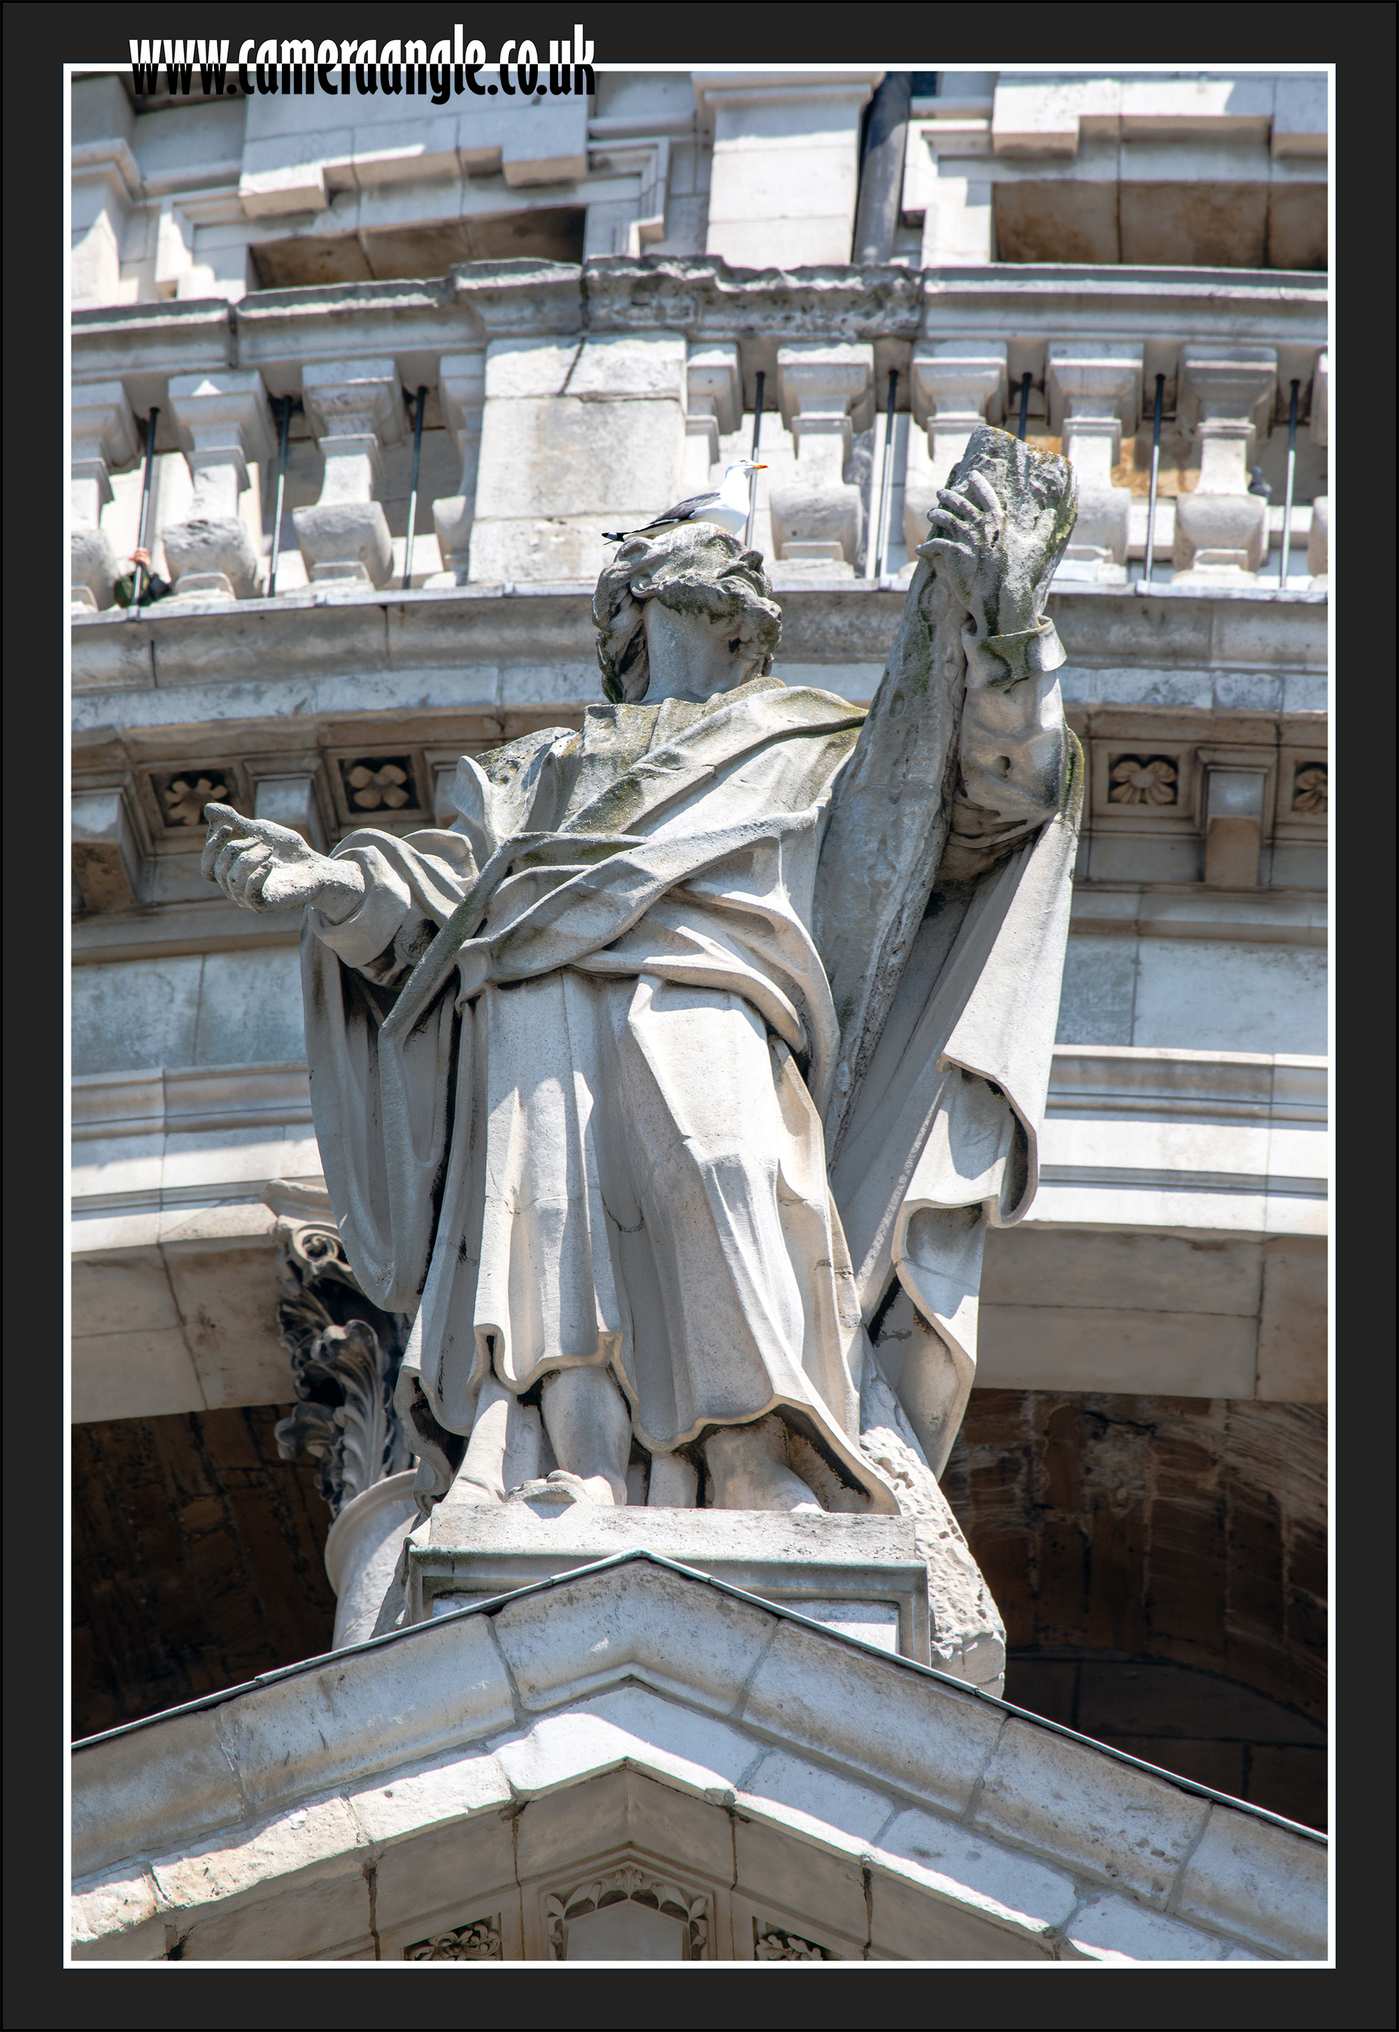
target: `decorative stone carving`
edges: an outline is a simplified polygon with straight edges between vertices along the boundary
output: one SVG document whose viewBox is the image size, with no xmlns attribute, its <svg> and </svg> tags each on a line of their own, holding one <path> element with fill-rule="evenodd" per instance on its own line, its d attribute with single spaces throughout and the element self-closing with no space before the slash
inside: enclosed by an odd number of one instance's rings
<svg viewBox="0 0 1399 2032">
<path fill-rule="evenodd" d="M 230 771 L 211 769 L 197 773 L 184 772 L 166 781 L 153 779 L 165 827 L 172 829 L 191 829 L 202 824 L 205 806 L 210 802 L 227 800 L 230 795 L 229 785 L 234 779 Z"/>
<path fill-rule="evenodd" d="M 268 419 L 265 390 L 259 372 L 218 371 L 171 377 L 168 399 L 194 481 L 190 516 L 161 532 L 176 597 L 247 598 L 256 590 L 258 555 L 249 527 L 239 516 L 239 497 L 249 485 L 249 469 L 272 455 L 276 442 Z"/>
<path fill-rule="evenodd" d="M 396 811 L 417 804 L 417 794 L 408 757 L 386 758 L 370 757 L 361 759 L 342 761 L 341 766 L 348 805 L 353 812 Z"/>
<path fill-rule="evenodd" d="M 929 516 L 937 505 L 937 494 L 964 455 L 973 432 L 985 422 L 1000 423 L 1004 407 L 1007 381 L 1005 343 L 971 339 L 919 345 L 912 353 L 911 372 L 913 420 L 924 429 L 909 431 L 904 500 L 904 532 L 910 557 L 927 538 Z"/>
<path fill-rule="evenodd" d="M 96 611 L 113 605 L 116 564 L 109 541 L 100 527 L 101 510 L 113 497 L 108 473 L 115 467 L 127 465 L 137 454 L 137 438 L 130 407 L 121 381 L 111 381 L 72 389 L 70 466 L 71 474 L 71 603 L 74 609 Z"/>
<path fill-rule="evenodd" d="M 755 1937 L 753 1957 L 754 1961 L 827 1961 L 840 1959 L 832 1951 L 811 1940 L 775 1929 L 770 1929 Z"/>
<path fill-rule="evenodd" d="M 1123 806 L 1169 806 L 1178 802 L 1178 766 L 1172 759 L 1160 756 L 1148 757 L 1126 755 L 1115 759 L 1110 768 L 1109 802 Z"/>
<path fill-rule="evenodd" d="M 389 358 L 306 365 L 302 375 L 303 404 L 325 460 L 323 487 L 317 504 L 293 510 L 294 525 L 310 581 L 383 586 L 392 574 L 392 545 L 383 507 L 375 496 L 383 481 L 381 447 L 398 442 L 403 430 L 404 407 L 395 363 Z"/>
<path fill-rule="evenodd" d="M 1328 768 L 1326 764 L 1308 764 L 1297 769 L 1294 775 L 1292 803 L 1292 812 L 1311 816 L 1325 816 L 1328 811 Z"/>
<path fill-rule="evenodd" d="M 867 344 L 803 341 L 778 348 L 778 392 L 783 417 L 794 437 L 795 466 L 769 489 L 774 542 L 782 561 L 821 560 L 853 568 L 859 557 L 864 513 L 859 488 L 843 480 L 843 471 L 850 458 L 854 427 L 867 428 L 872 419 L 873 347 Z"/>
<path fill-rule="evenodd" d="M 432 1961 L 503 1960 L 500 1915 L 495 1915 L 412 1944 L 404 1949 L 403 1958 L 407 1961 Z"/>
<path fill-rule="evenodd" d="M 469 551 L 480 456 L 485 364 L 483 350 L 443 355 L 439 366 L 438 394 L 443 416 L 463 461 L 458 494 L 434 501 L 433 514 L 443 571 L 424 582 L 434 587 L 465 583 L 469 570 Z"/>
<path fill-rule="evenodd" d="M 297 1409 L 274 1427 L 280 1456 L 287 1461 L 303 1450 L 319 1460 L 318 1485 L 334 1516 L 374 1484 L 409 1467 L 411 1452 L 393 1407 L 393 1395 L 409 1322 L 370 1303 L 359 1289 L 332 1221 L 292 1220 L 281 1225 L 284 1298 L 278 1308 L 280 1337 L 290 1353 Z"/>
<path fill-rule="evenodd" d="M 1173 558 L 1176 576 L 1198 574 L 1201 581 L 1257 573 L 1268 552 L 1267 499 L 1248 490 L 1258 431 L 1267 429 L 1277 381 L 1276 351 L 1269 346 L 1195 346 L 1182 348 L 1178 385 L 1178 423 L 1184 435 L 1197 437 L 1201 454 L 1197 487 L 1177 496 Z"/>
<path fill-rule="evenodd" d="M 684 1889 L 676 1882 L 629 1863 L 606 1871 L 564 1893 L 546 1893 L 543 1902 L 549 1960 L 569 1960 L 570 1929 L 581 1919 L 629 1902 L 678 1922 L 683 1960 L 705 1960 L 711 1928 L 708 1894 Z"/>
<path fill-rule="evenodd" d="M 1079 492 L 1078 520 L 1060 572 L 1065 579 L 1086 578 L 1099 583 L 1125 583 L 1130 526 L 1131 489 L 1113 484 L 1112 475 L 1120 459 L 1123 438 L 1135 435 L 1141 414 L 1143 350 L 1139 344 L 1051 344 L 1047 350 L 1046 379 L 1050 430 L 1062 435 L 1063 451 L 1076 470 Z"/>
</svg>

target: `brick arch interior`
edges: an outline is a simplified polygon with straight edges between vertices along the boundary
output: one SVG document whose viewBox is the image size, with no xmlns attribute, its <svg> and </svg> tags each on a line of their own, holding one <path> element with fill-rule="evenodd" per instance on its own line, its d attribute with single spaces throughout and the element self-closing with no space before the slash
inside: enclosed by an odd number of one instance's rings
<svg viewBox="0 0 1399 2032">
<path fill-rule="evenodd" d="M 977 1390 L 944 1478 L 944 1487 L 1006 1621 L 1009 1652 L 1006 1698 L 1225 1790 L 1316 1826 L 1324 1812 L 1326 1681 L 1326 1411 L 1320 1406 L 1207 1399 Z"/>
</svg>

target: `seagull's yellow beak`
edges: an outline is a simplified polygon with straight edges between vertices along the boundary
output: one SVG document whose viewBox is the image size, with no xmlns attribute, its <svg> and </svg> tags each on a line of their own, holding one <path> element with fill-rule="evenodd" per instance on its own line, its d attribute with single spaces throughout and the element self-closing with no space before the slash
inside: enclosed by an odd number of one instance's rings
<svg viewBox="0 0 1399 2032">
<path fill-rule="evenodd" d="M 756 471 L 767 470 L 767 466 L 763 464 L 753 466 L 752 470 Z"/>
</svg>

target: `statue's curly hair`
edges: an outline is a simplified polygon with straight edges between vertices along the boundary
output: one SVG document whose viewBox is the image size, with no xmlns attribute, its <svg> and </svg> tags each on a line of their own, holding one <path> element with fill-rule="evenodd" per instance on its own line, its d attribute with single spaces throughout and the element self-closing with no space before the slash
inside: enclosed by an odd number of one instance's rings
<svg viewBox="0 0 1399 2032">
<path fill-rule="evenodd" d="M 734 650 L 748 649 L 742 682 L 769 672 L 780 637 L 780 609 L 770 597 L 772 589 L 762 567 L 761 556 L 713 524 L 683 524 L 653 536 L 637 535 L 625 542 L 599 577 L 592 605 L 604 694 L 613 703 L 639 703 L 644 699 L 650 680 L 643 602 L 654 597 L 673 611 L 704 616 L 717 626 L 727 623 Z"/>
</svg>

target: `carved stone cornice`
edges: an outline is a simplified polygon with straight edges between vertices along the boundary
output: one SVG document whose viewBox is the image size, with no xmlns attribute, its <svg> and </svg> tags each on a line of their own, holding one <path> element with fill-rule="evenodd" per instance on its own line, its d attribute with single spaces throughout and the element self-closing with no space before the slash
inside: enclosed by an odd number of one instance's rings
<svg viewBox="0 0 1399 2032">
<path fill-rule="evenodd" d="M 858 268 L 846 265 L 736 271 L 716 257 L 609 257 L 588 260 L 581 273 L 591 331 L 681 329 L 692 338 L 733 339 L 751 338 L 864 340 L 915 337 L 923 307 L 919 271 L 895 266 Z"/>
</svg>

